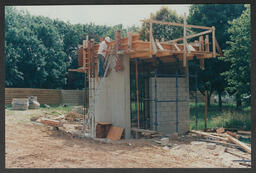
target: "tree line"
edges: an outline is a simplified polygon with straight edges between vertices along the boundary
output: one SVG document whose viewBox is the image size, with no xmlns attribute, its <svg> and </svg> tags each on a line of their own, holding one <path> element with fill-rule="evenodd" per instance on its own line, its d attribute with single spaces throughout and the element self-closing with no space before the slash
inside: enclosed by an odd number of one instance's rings
<svg viewBox="0 0 256 173">
<path fill-rule="evenodd" d="M 149 30 L 149 24 L 143 23 L 140 28 L 133 26 L 125 30 L 121 24 L 114 26 L 96 25 L 92 23 L 86 24 L 73 24 L 59 20 L 41 16 L 34 16 L 25 11 L 18 11 L 13 7 L 6 7 L 5 12 L 5 33 L 6 87 L 37 88 L 62 89 L 79 89 L 83 88 L 84 78 L 84 74 L 80 73 L 68 73 L 68 68 L 77 68 L 77 45 L 82 43 L 86 36 L 89 35 L 89 39 L 93 37 L 97 43 L 101 37 L 109 36 L 114 40 L 114 34 L 116 30 L 121 30 L 124 36 L 130 31 L 140 33 L 142 39 L 148 38 Z M 187 19 L 188 24 L 207 26 L 215 26 L 216 30 L 216 37 L 223 51 L 224 56 L 205 60 L 205 70 L 200 70 L 198 61 L 193 61 L 189 62 L 189 69 L 191 74 L 198 73 L 198 83 L 199 91 L 203 94 L 206 89 L 208 92 L 208 99 L 214 92 L 219 95 L 219 104 L 220 110 L 222 105 L 221 96 L 226 92 L 235 96 L 238 109 L 249 99 L 245 99 L 250 97 L 250 56 L 251 51 L 250 36 L 250 6 L 241 4 L 207 4 L 203 5 L 191 5 Z M 154 37 L 159 40 L 164 37 L 167 40 L 183 36 L 183 28 L 160 25 L 153 25 Z M 183 16 L 179 16 L 174 10 L 171 10 L 163 6 L 160 10 L 153 14 L 153 19 L 165 21 L 183 23 Z M 190 89 L 194 91 L 194 79 L 190 79 Z M 191 29 L 187 33 L 193 33 L 196 31 Z M 210 98 L 207 103 L 210 105 Z"/>
</svg>

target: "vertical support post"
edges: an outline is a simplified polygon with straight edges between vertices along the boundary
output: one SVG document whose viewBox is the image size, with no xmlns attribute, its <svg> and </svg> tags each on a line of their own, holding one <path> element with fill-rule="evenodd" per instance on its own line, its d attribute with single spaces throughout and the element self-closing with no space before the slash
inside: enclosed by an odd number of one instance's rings
<svg viewBox="0 0 256 173">
<path fill-rule="evenodd" d="M 139 98 L 138 83 L 138 61 L 136 58 L 136 90 L 137 104 L 137 125 L 139 129 L 140 127 L 140 122 L 139 107 Z"/>
<path fill-rule="evenodd" d="M 208 94 L 206 89 L 205 92 L 205 131 L 207 127 L 207 94 Z"/>
<path fill-rule="evenodd" d="M 132 49 L 132 33 L 130 31 L 128 34 L 128 50 Z"/>
<path fill-rule="evenodd" d="M 187 23 L 186 18 L 186 13 L 184 13 L 184 31 L 183 44 L 184 46 L 183 51 L 184 49 L 183 63 L 184 67 L 186 67 L 186 62 L 187 64 L 186 59 L 187 50 L 187 46 L 186 42 L 187 44 L 186 35 L 186 27 Z"/>
<path fill-rule="evenodd" d="M 152 31 L 153 30 L 152 27 L 152 22 L 153 18 L 152 20 L 153 16 L 151 12 L 150 17 L 150 31 L 149 35 L 150 39 L 149 37 L 150 45 L 149 49 L 150 55 L 151 58 L 152 56 L 152 40 L 153 36 Z"/>
<path fill-rule="evenodd" d="M 196 71 L 195 76 L 195 92 L 196 90 L 195 95 L 195 100 L 196 114 L 196 129 L 198 129 L 198 102 L 197 98 L 198 84 L 198 75 Z"/>
<path fill-rule="evenodd" d="M 202 51 L 203 53 L 204 49 L 204 41 L 203 36 L 200 36 L 199 38 L 200 48 L 199 46 L 199 51 Z M 203 71 L 204 69 L 204 59 L 200 59 L 200 67 Z"/>
<path fill-rule="evenodd" d="M 216 27 L 212 26 L 212 38 L 213 52 L 213 57 L 216 57 L 216 52 L 215 39 L 215 28 Z"/>
<path fill-rule="evenodd" d="M 208 52 L 209 52 L 209 35 L 206 35 L 205 40 L 205 51 Z"/>
<path fill-rule="evenodd" d="M 176 133 L 178 133 L 179 129 L 178 127 L 179 123 L 178 107 L 178 74 L 179 62 L 177 57 L 176 62 L 177 62 L 176 69 L 176 76 L 175 74 L 176 82 Z"/>
<path fill-rule="evenodd" d="M 154 130 L 157 131 L 158 122 L 156 121 L 158 121 L 157 116 L 157 106 L 158 102 L 157 95 L 157 70 L 156 68 L 154 77 L 155 81 L 154 80 L 155 84 L 155 87 L 154 85 L 155 89 L 155 96 L 154 100 L 155 108 L 155 114 L 154 127 L 155 127 Z"/>
</svg>

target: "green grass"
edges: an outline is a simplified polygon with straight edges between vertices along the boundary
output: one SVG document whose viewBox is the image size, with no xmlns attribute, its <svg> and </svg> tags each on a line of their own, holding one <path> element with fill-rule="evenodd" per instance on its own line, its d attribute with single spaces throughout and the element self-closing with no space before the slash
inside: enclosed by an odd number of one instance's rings
<svg viewBox="0 0 256 173">
<path fill-rule="evenodd" d="M 245 130 L 250 130 L 251 128 L 250 111 L 250 107 L 243 108 L 242 110 L 237 110 L 235 105 L 229 104 L 223 104 L 223 108 L 220 112 L 217 104 L 210 104 L 212 105 L 208 108 L 207 117 L 207 128 L 216 128 L 220 127 L 231 128 L 235 128 Z M 205 113 L 204 103 L 199 103 L 198 106 L 198 130 L 204 129 L 204 111 Z M 195 118 L 196 112 L 196 108 L 194 103 L 190 103 L 190 128 L 192 129 L 196 129 L 196 116 Z"/>
<path fill-rule="evenodd" d="M 49 104 L 50 108 L 47 108 L 41 105 L 40 106 L 40 110 L 41 110 L 54 113 L 54 114 L 59 115 L 59 114 L 55 112 L 53 111 L 58 111 L 62 113 L 66 113 L 70 112 L 73 108 L 75 106 L 70 106 L 64 107 L 61 105 L 53 105 Z M 6 106 L 8 110 L 12 110 L 12 108 L 11 104 L 6 104 L 8 105 L 4 105 Z"/>
</svg>

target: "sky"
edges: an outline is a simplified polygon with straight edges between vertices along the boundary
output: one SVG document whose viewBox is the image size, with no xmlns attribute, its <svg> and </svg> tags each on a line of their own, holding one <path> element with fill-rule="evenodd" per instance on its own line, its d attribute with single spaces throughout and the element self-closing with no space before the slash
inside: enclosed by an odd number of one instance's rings
<svg viewBox="0 0 256 173">
<path fill-rule="evenodd" d="M 123 24 L 124 27 L 136 25 L 137 26 L 141 26 L 141 20 L 150 17 L 150 13 L 154 13 L 159 10 L 162 6 L 166 6 L 170 9 L 176 10 L 177 14 L 183 16 L 185 12 L 188 16 L 189 10 L 189 5 L 169 5 L 163 4 L 165 5 L 77 5 L 55 6 L 16 6 L 17 9 L 22 10 L 27 10 L 30 14 L 35 15 L 40 15 L 49 17 L 53 19 L 59 19 L 67 22 L 68 21 L 73 24 L 81 23 L 82 24 L 91 23 L 91 22 L 97 25 L 106 25 L 111 26 L 119 24 Z"/>
</svg>

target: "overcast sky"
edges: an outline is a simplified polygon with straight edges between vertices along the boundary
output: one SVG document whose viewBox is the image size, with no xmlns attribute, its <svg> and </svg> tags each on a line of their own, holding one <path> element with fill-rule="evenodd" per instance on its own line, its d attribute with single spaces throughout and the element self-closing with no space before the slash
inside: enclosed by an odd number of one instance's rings
<svg viewBox="0 0 256 173">
<path fill-rule="evenodd" d="M 90 23 L 91 22 L 97 25 L 108 25 L 112 26 L 118 24 L 123 24 L 123 26 L 141 25 L 140 19 L 149 18 L 151 12 L 153 13 L 159 10 L 162 6 L 166 6 L 170 9 L 176 10 L 177 14 L 183 16 L 184 12 L 189 13 L 189 5 L 75 5 L 71 6 L 70 4 L 65 6 L 16 6 L 17 9 L 27 10 L 30 14 L 35 15 L 40 15 L 49 17 L 55 19 L 57 18 L 61 20 L 68 21 L 73 24 L 81 23 L 82 24 Z"/>
</svg>

